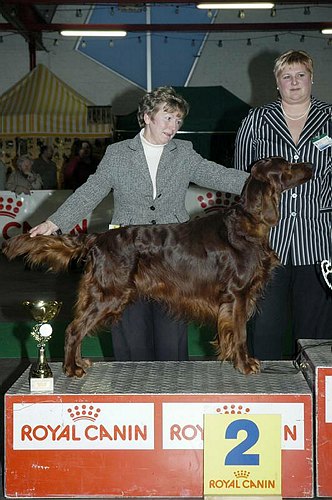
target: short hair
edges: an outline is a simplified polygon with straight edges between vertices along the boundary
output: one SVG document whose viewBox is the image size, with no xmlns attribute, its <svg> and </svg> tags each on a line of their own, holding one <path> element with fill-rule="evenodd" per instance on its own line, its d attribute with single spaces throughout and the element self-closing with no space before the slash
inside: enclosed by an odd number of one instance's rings
<svg viewBox="0 0 332 500">
<path fill-rule="evenodd" d="M 21 167 L 25 160 L 30 160 L 31 164 L 33 161 L 29 154 L 25 154 L 20 156 L 17 159 L 16 164 L 18 168 L 22 168 Z"/>
<path fill-rule="evenodd" d="M 73 156 L 77 156 L 79 155 L 79 151 L 83 148 L 83 144 L 87 144 L 90 150 L 91 151 L 92 151 L 92 147 L 90 142 L 88 141 L 90 140 L 82 139 L 75 139 L 72 145 L 72 154 Z"/>
<path fill-rule="evenodd" d="M 290 50 L 280 55 L 275 61 L 274 67 L 273 71 L 276 79 L 278 77 L 285 67 L 285 66 L 295 64 L 300 64 L 304 65 L 309 72 L 312 78 L 313 76 L 313 60 L 307 52 L 303 51 Z"/>
<path fill-rule="evenodd" d="M 189 105 L 186 100 L 171 87 L 169 86 L 161 86 L 145 94 L 140 101 L 138 108 L 137 117 L 140 128 L 145 126 L 144 117 L 145 113 L 153 117 L 156 113 L 162 109 L 169 112 L 177 112 L 181 113 L 183 119 L 188 115 L 189 109 Z"/>
</svg>

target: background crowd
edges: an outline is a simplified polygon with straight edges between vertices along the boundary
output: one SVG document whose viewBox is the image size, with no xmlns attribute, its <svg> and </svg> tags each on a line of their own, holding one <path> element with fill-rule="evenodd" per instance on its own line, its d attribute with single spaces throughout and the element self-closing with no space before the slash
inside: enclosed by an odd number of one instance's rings
<svg viewBox="0 0 332 500">
<path fill-rule="evenodd" d="M 62 168 L 59 170 L 55 161 L 53 160 L 54 150 L 53 146 L 49 144 L 40 144 L 40 153 L 37 158 L 33 158 L 28 154 L 19 155 L 14 161 L 14 168 L 8 167 L 0 160 L 0 190 L 7 190 L 15 192 L 16 195 L 25 194 L 31 194 L 31 191 L 42 189 L 47 190 L 62 189 L 75 190 L 80 186 L 85 183 L 89 176 L 95 172 L 99 161 L 100 152 L 98 148 L 99 155 L 94 154 L 92 144 L 87 140 L 76 139 L 73 143 L 70 157 L 64 159 Z"/>
</svg>

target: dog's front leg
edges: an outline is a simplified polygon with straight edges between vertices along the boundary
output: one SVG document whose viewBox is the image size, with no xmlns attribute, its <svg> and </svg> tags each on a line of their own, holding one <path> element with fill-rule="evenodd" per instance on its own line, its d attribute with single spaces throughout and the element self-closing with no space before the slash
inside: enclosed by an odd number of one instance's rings
<svg viewBox="0 0 332 500">
<path fill-rule="evenodd" d="M 249 356 L 247 345 L 246 322 L 247 315 L 245 305 L 241 300 L 234 300 L 233 302 L 224 304 L 220 307 L 218 317 L 218 338 L 217 342 L 218 346 L 219 359 L 224 360 L 228 360 L 232 362 L 235 368 L 244 374 L 256 373 L 260 371 L 260 364 L 257 359 Z"/>
</svg>

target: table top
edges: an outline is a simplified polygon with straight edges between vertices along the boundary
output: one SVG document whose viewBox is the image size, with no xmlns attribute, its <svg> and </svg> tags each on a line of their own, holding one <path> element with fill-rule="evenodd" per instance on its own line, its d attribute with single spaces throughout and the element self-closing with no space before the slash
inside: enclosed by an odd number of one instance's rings
<svg viewBox="0 0 332 500">
<path fill-rule="evenodd" d="M 81 379 L 66 377 L 63 373 L 61 363 L 49 363 L 54 377 L 54 389 L 53 394 L 250 394 L 254 393 L 258 394 L 301 394 L 312 393 L 301 371 L 297 370 L 291 361 L 262 362 L 262 372 L 252 375 L 244 375 L 235 370 L 231 362 L 209 361 L 196 361 L 113 362 L 109 361 L 95 362 L 88 372 L 86 376 Z M 7 391 L 6 395 L 21 394 L 30 394 L 29 383 L 29 367 Z"/>
</svg>

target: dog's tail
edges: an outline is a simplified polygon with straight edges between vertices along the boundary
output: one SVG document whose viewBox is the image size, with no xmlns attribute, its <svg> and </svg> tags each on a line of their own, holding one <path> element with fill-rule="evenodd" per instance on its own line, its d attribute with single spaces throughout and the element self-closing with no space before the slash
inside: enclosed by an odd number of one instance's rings
<svg viewBox="0 0 332 500">
<path fill-rule="evenodd" d="M 2 246 L 3 254 L 10 260 L 20 256 L 25 256 L 25 261 L 33 267 L 42 264 L 46 264 L 52 271 L 57 272 L 67 269 L 72 260 L 81 261 L 85 259 L 96 237 L 94 234 L 90 235 L 82 234 L 75 236 L 64 235 L 60 236 L 49 236 L 39 235 L 33 238 L 28 234 L 23 234 L 14 237 L 4 242 Z"/>
</svg>

